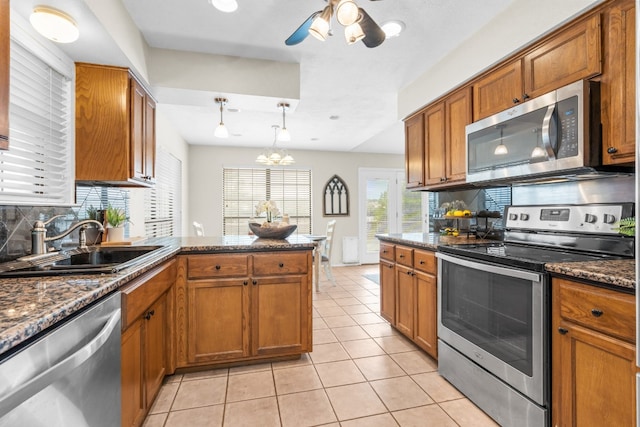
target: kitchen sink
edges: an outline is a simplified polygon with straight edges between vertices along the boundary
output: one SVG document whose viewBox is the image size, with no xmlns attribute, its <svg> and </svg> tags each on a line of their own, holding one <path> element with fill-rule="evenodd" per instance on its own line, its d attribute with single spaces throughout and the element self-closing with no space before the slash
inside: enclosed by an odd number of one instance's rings
<svg viewBox="0 0 640 427">
<path fill-rule="evenodd" d="M 20 261 L 12 263 L 6 263 L 0 266 L 0 278 L 80 274 L 112 274 L 140 263 L 159 253 L 164 246 L 134 246 L 104 247 L 94 246 L 86 248 L 81 248 L 60 252 L 42 257 L 37 257 L 32 261 Z"/>
</svg>

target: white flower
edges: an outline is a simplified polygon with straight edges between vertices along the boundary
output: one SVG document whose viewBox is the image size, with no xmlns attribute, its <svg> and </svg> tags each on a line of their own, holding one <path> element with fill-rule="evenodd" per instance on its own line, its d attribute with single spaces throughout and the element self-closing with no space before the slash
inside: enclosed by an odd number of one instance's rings
<svg viewBox="0 0 640 427">
<path fill-rule="evenodd" d="M 268 200 L 270 201 L 260 201 L 256 206 L 256 215 L 259 216 L 266 213 L 268 218 L 272 218 L 280 215 L 280 212 L 275 201 Z"/>
</svg>

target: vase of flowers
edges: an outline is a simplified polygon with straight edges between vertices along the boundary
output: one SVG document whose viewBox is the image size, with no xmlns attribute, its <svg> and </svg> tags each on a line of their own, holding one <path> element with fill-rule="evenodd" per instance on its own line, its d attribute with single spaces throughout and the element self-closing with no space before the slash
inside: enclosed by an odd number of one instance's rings
<svg viewBox="0 0 640 427">
<path fill-rule="evenodd" d="M 262 215 L 266 216 L 266 222 L 270 224 L 274 222 L 276 218 L 280 215 L 280 212 L 275 201 L 270 200 L 268 201 L 263 201 L 259 202 L 256 206 L 256 216 L 262 216 Z"/>
<path fill-rule="evenodd" d="M 260 238 L 283 239 L 287 237 L 293 233 L 297 227 L 297 225 L 290 225 L 287 223 L 276 221 L 276 217 L 280 216 L 280 211 L 274 201 L 261 201 L 256 206 L 256 216 L 261 217 L 266 217 L 266 221 L 262 222 L 262 224 L 250 221 L 249 226 L 251 231 L 250 234 L 254 234 Z"/>
</svg>

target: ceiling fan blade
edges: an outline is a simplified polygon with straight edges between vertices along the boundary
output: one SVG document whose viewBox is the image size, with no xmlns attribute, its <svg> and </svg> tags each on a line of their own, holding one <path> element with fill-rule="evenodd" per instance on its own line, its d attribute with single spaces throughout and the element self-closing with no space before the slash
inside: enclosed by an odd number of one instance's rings
<svg viewBox="0 0 640 427">
<path fill-rule="evenodd" d="M 362 40 L 365 45 L 369 48 L 373 48 L 378 46 L 383 43 L 386 37 L 385 33 L 375 21 L 361 8 L 359 8 L 359 11 L 362 16 L 362 18 L 359 23 L 365 35 L 365 36 Z"/>
<path fill-rule="evenodd" d="M 289 46 L 298 44 L 304 40 L 309 34 L 309 30 L 315 17 L 321 13 L 322 11 L 315 12 L 306 20 L 285 40 L 285 44 Z"/>
</svg>

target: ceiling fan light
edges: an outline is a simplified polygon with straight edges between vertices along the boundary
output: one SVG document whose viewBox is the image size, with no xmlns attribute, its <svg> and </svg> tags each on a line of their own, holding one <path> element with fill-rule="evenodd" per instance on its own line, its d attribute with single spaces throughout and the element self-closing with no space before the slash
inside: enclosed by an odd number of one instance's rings
<svg viewBox="0 0 640 427">
<path fill-rule="evenodd" d="M 345 28 L 345 38 L 349 46 L 363 39 L 365 35 L 359 23 L 353 23 Z"/>
<path fill-rule="evenodd" d="M 405 29 L 406 25 L 402 21 L 395 20 L 389 21 L 382 24 L 381 27 L 385 34 L 385 38 L 387 39 L 399 36 L 401 32 Z"/>
<path fill-rule="evenodd" d="M 237 1 L 235 0 L 209 0 L 209 3 L 215 7 L 217 9 L 223 12 L 228 13 L 234 12 L 238 7 Z"/>
<path fill-rule="evenodd" d="M 324 8 L 321 14 L 316 17 L 313 21 L 309 30 L 309 34 L 310 34 L 319 40 L 325 41 L 329 33 L 330 26 L 329 24 L 333 11 L 330 4 Z"/>
<path fill-rule="evenodd" d="M 358 7 L 353 0 L 340 0 L 337 6 L 336 11 L 336 18 L 338 22 L 344 26 L 349 26 L 356 22 L 359 16 L 359 12 Z"/>
<path fill-rule="evenodd" d="M 55 42 L 62 43 L 70 43 L 76 41 L 79 37 L 79 31 L 75 22 L 70 16 L 56 9 L 43 6 L 36 6 L 30 17 L 30 23 L 41 35 Z"/>
</svg>

